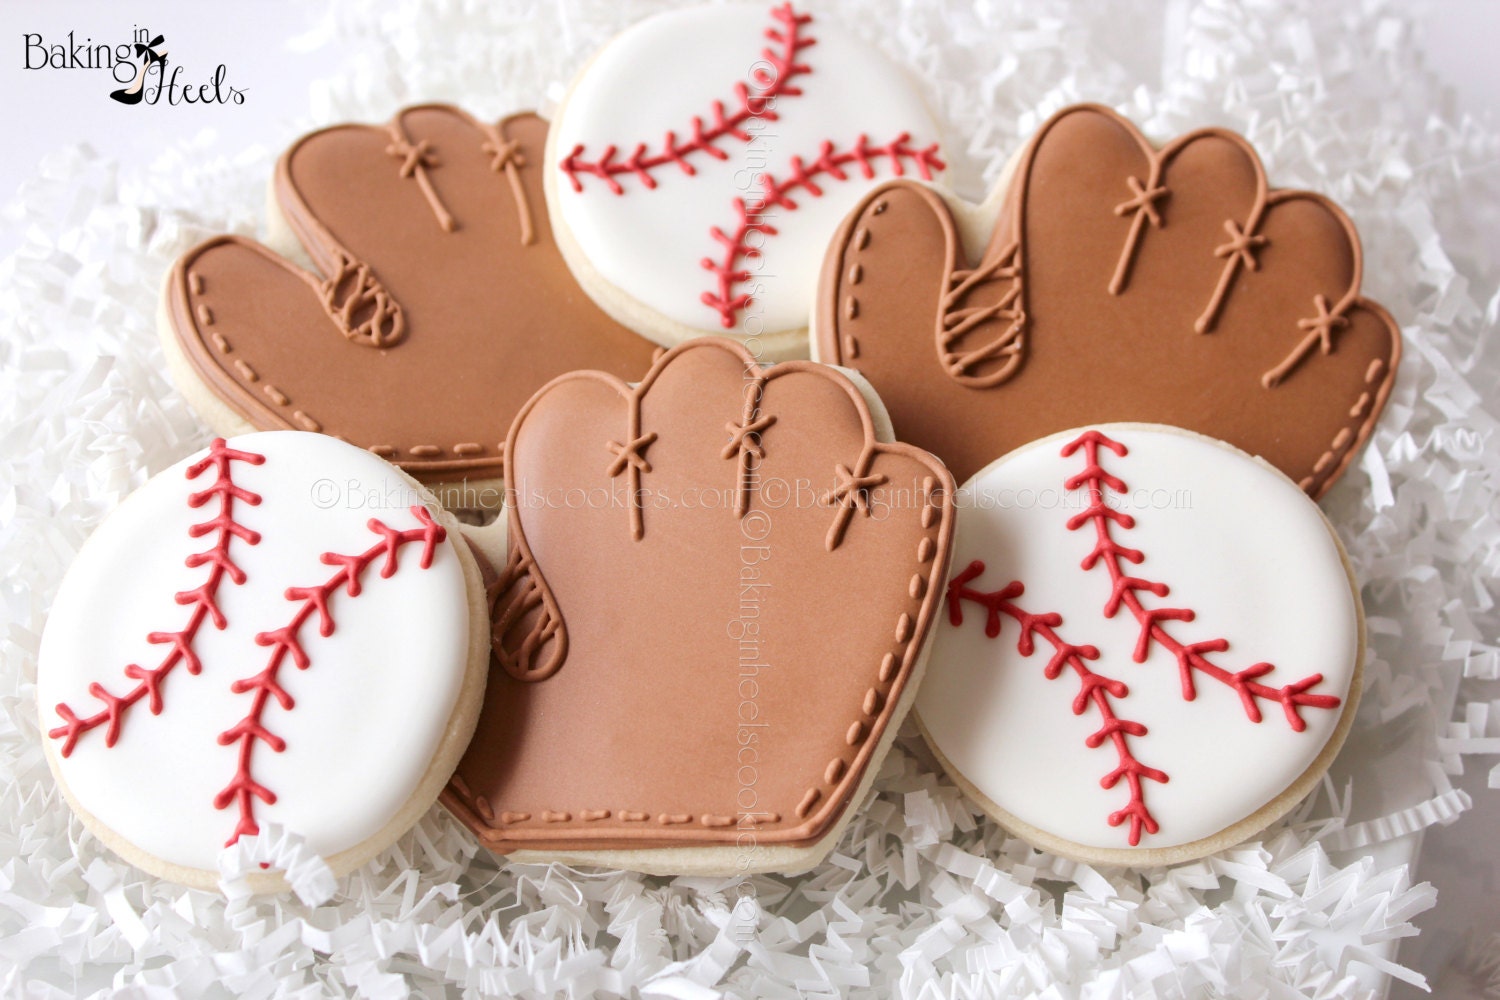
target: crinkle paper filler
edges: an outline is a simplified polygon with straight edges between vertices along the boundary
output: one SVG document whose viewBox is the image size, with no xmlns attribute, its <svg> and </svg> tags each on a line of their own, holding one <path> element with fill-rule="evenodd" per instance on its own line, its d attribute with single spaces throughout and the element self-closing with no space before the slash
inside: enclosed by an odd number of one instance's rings
<svg viewBox="0 0 1500 1000">
<path fill-rule="evenodd" d="M 6 567 L 0 653 L 0 985 L 8 995 L 252 996 L 627 995 L 680 998 L 724 996 L 1359 997 L 1421 976 L 1399 965 L 1395 947 L 1436 899 L 1390 849 L 1432 824 L 1452 822 L 1500 780 L 1500 628 L 1493 595 L 1500 564 L 1500 460 L 1493 407 L 1500 371 L 1493 233 L 1500 232 L 1496 132 L 1459 116 L 1420 60 L 1420 26 L 1406 10 L 1377 3 L 1143 2 L 818 0 L 811 9 L 854 27 L 914 70 L 947 122 L 956 178 L 976 198 L 1026 136 L 1060 106 L 1089 99 L 1113 104 L 1157 136 L 1215 123 L 1243 131 L 1262 152 L 1275 183 L 1324 191 L 1351 210 L 1367 247 L 1366 289 L 1402 322 L 1408 354 L 1393 396 L 1361 461 L 1324 501 L 1363 582 L 1371 635 L 1366 694 L 1351 743 L 1319 793 L 1260 839 L 1183 868 L 1101 871 L 1034 852 L 987 821 L 946 782 L 908 730 L 832 857 L 809 875 L 738 882 L 500 865 L 439 809 L 367 867 L 338 881 L 277 830 L 226 863 L 228 897 L 150 880 L 112 856 L 72 818 L 46 767 L 35 701 L 35 652 L 47 609 L 73 554 L 101 518 L 145 479 L 206 442 L 209 434 L 167 379 L 154 329 L 157 289 L 172 259 L 214 232 L 256 233 L 275 150 L 253 147 L 234 159 L 207 158 L 186 142 L 145 165 L 117 165 L 77 148 L 54 153 L 5 214 L 22 247 L 0 266 L 0 560 Z M 554 103 L 589 52 L 659 4 L 605 0 L 521 3 L 338 3 L 294 45 L 343 52 L 286 136 L 341 119 L 381 121 L 404 102 L 450 98 L 485 116 Z M 292 866 L 295 894 L 247 899 L 233 877 L 264 857 Z M 1493 984 L 1500 943 L 1474 938 L 1448 947 L 1479 988 Z"/>
</svg>

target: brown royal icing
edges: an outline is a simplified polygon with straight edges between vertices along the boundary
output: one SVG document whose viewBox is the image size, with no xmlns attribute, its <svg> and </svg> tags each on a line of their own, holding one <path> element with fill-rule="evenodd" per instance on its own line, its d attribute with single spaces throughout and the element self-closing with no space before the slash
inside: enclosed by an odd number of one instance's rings
<svg viewBox="0 0 1500 1000">
<path fill-rule="evenodd" d="M 611 321 L 577 286 L 553 241 L 541 178 L 547 123 L 533 114 L 519 114 L 491 126 L 445 104 L 403 109 L 387 126 L 341 125 L 310 134 L 293 145 L 279 161 L 275 179 L 276 203 L 319 272 L 309 274 L 256 242 L 236 236 L 218 236 L 189 251 L 177 264 L 168 283 L 169 314 L 179 343 L 198 375 L 226 402 L 256 428 L 324 431 L 361 445 L 429 481 L 502 474 L 503 437 L 518 408 L 548 379 L 579 367 L 600 368 L 633 379 L 649 366 L 655 346 Z"/>
<path fill-rule="evenodd" d="M 1384 308 L 1359 296 L 1362 256 L 1353 223 L 1331 201 L 1310 192 L 1269 189 L 1257 154 L 1241 136 L 1219 129 L 1195 130 L 1155 150 L 1128 121 L 1100 106 L 1063 109 L 1040 129 L 1017 166 L 991 240 L 977 267 L 967 261 L 948 207 L 934 192 L 905 180 L 874 190 L 844 222 L 824 262 L 816 327 L 821 359 L 859 369 L 877 389 L 900 436 L 941 456 L 960 482 L 1019 445 L 1074 426 L 1105 421 L 1152 421 L 1197 430 L 1267 459 L 1316 498 L 1341 474 L 1368 435 L 1390 391 L 1400 353 L 1399 329 Z"/>
<path fill-rule="evenodd" d="M 952 479 L 937 459 L 909 445 L 877 442 L 868 406 L 847 378 L 826 366 L 795 361 L 762 370 L 745 350 L 725 340 L 699 338 L 665 353 L 636 388 L 600 372 L 575 372 L 553 381 L 523 409 L 508 438 L 510 558 L 496 586 L 494 659 L 478 731 L 443 800 L 495 851 L 641 848 L 681 845 L 813 844 L 834 826 L 849 804 L 884 732 L 892 725 L 942 595 L 952 522 Z"/>
</svg>

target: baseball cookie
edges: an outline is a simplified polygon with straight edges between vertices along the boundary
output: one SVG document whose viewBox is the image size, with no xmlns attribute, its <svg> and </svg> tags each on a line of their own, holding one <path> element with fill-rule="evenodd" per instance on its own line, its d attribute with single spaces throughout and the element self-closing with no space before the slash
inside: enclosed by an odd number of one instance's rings
<svg viewBox="0 0 1500 1000">
<path fill-rule="evenodd" d="M 40 650 L 37 685 L 47 756 L 64 795 L 87 827 L 116 853 L 149 872 L 190 886 L 213 887 L 221 850 L 271 824 L 298 836 L 338 874 L 364 863 L 408 829 L 434 801 L 468 742 L 481 704 L 489 646 L 484 590 L 477 568 L 453 521 L 415 482 L 375 456 L 327 436 L 298 432 L 266 432 L 222 440 L 153 478 L 109 516 L 79 553 L 51 609 Z M 284 887 L 279 872 L 252 875 L 251 887 L 264 892 Z"/>
<path fill-rule="evenodd" d="M 1196 434 L 1156 425 L 1110 424 L 1065 432 L 1025 446 L 986 467 L 960 490 L 958 529 L 945 605 L 916 711 L 925 736 L 957 783 L 1001 824 L 1038 847 L 1093 863 L 1147 866 L 1191 860 L 1251 837 L 1291 809 L 1321 778 L 1352 723 L 1361 684 L 1363 613 L 1340 543 L 1317 507 L 1294 483 L 1262 461 Z"/>
<path fill-rule="evenodd" d="M 579 282 L 612 316 L 667 347 L 693 336 L 716 332 L 742 338 L 766 358 L 806 357 L 806 334 L 821 256 L 839 221 L 874 183 L 902 176 L 932 180 L 944 169 L 936 123 L 904 72 L 877 51 L 822 19 L 783 4 L 699 7 L 659 14 L 620 34 L 586 64 L 558 109 L 548 148 L 546 186 L 559 243 Z"/>
<path fill-rule="evenodd" d="M 541 187 L 547 123 L 533 114 L 518 114 L 492 126 L 448 105 L 405 108 L 386 126 L 345 124 L 306 135 L 281 156 L 271 189 L 270 248 L 237 236 L 216 237 L 188 252 L 168 276 L 163 295 L 161 331 L 169 363 L 181 389 L 219 433 L 232 434 L 260 428 L 322 431 L 364 447 L 429 483 L 496 480 L 501 476 L 504 435 L 520 406 L 549 379 L 576 368 L 598 368 L 636 379 L 649 367 L 655 346 L 611 321 L 577 286 L 555 246 Z"/>
<path fill-rule="evenodd" d="M 938 454 L 961 482 L 1015 447 L 1081 423 L 1134 419 L 1183 427 L 1224 440 L 1273 464 L 1314 497 L 1322 495 L 1354 458 L 1390 394 L 1400 353 L 1399 329 L 1384 309 L 1360 296 L 1361 256 L 1357 233 L 1340 208 L 1318 194 L 1270 188 L 1255 152 L 1242 137 L 1220 129 L 1195 130 L 1154 149 L 1129 122 L 1099 106 L 1065 108 L 1046 123 L 1013 165 L 998 212 L 952 205 L 926 186 L 898 181 L 871 192 L 846 220 L 828 250 L 820 288 L 813 356 L 860 370 L 880 393 L 902 438 Z"/>
<path fill-rule="evenodd" d="M 805 870 L 826 855 L 871 782 L 913 697 L 945 581 L 952 515 L 952 482 L 941 462 L 908 445 L 882 440 L 879 416 L 849 377 L 805 360 L 762 369 L 741 346 L 713 337 L 695 340 L 667 352 L 636 387 L 599 372 L 576 372 L 553 381 L 524 408 L 508 439 L 510 557 L 495 588 L 494 665 L 479 728 L 443 800 L 492 849 L 523 861 L 561 860 L 667 874 Z"/>
</svg>

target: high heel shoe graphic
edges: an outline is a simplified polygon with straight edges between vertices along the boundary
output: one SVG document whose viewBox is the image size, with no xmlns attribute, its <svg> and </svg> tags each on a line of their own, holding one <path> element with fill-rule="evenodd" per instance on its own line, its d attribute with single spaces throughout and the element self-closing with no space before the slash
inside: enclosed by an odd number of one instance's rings
<svg viewBox="0 0 1500 1000">
<path fill-rule="evenodd" d="M 135 78 L 129 86 L 114 91 L 109 95 L 113 100 L 126 105 L 134 105 L 139 103 L 144 96 L 145 80 L 152 65 L 160 65 L 164 73 L 168 51 L 162 47 L 164 43 L 164 36 L 159 34 L 148 43 L 134 43 L 135 53 L 142 61 Z"/>
</svg>

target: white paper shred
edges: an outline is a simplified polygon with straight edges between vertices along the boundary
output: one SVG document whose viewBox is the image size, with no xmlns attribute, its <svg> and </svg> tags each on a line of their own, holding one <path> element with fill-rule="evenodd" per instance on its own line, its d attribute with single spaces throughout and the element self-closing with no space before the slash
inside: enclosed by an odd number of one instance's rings
<svg viewBox="0 0 1500 1000">
<path fill-rule="evenodd" d="M 4 215 L 21 248 L 0 266 L 0 700 L 0 993 L 31 996 L 645 996 L 665 998 L 847 996 L 1100 998 L 1368 996 L 1387 976 L 1422 984 L 1393 952 L 1435 898 L 1383 849 L 1395 838 L 1457 820 L 1470 799 L 1500 784 L 1500 616 L 1492 601 L 1500 571 L 1500 451 L 1496 421 L 1500 140 L 1492 127 L 1451 113 L 1452 102 L 1421 65 L 1421 27 L 1404 6 L 1216 0 L 990 0 L 942 5 L 924 0 L 820 0 L 812 9 L 852 26 L 913 69 L 946 121 L 953 176 L 976 198 L 1026 136 L 1053 110 L 1082 99 L 1114 104 L 1158 137 L 1213 123 L 1241 130 L 1261 149 L 1274 183 L 1324 191 L 1350 210 L 1366 244 L 1365 290 L 1398 317 L 1408 346 L 1401 374 L 1369 448 L 1324 502 L 1362 582 L 1370 629 L 1365 695 L 1348 748 L 1316 793 L 1258 840 L 1179 868 L 1127 872 L 1072 864 L 1007 837 L 949 785 L 908 729 L 828 863 L 799 878 L 670 879 L 542 866 L 503 866 L 439 809 L 366 868 L 337 881 L 277 830 L 229 858 L 231 876 L 263 862 L 289 869 L 298 893 L 248 899 L 183 889 L 145 876 L 111 855 L 70 816 L 43 759 L 34 690 L 36 646 L 53 593 L 83 539 L 126 494 L 209 437 L 167 379 L 154 331 L 157 288 L 174 256 L 213 232 L 257 233 L 274 148 L 208 158 L 193 141 L 163 150 L 153 163 L 115 164 L 78 147 L 54 152 Z M 338 2 L 295 46 L 343 52 L 285 134 L 341 119 L 380 121 L 405 102 L 451 98 L 486 116 L 553 102 L 590 51 L 660 2 Z M 1500 989 L 1500 941 L 1482 927 L 1449 942 L 1420 940 L 1481 989 Z"/>
<path fill-rule="evenodd" d="M 269 821 L 256 836 L 240 836 L 232 846 L 221 851 L 218 860 L 221 890 L 230 901 L 242 901 L 254 894 L 249 876 L 271 871 L 281 874 L 293 893 L 306 905 L 317 906 L 332 900 L 337 888 L 337 880 L 325 861 L 307 846 L 302 837 Z"/>
</svg>

